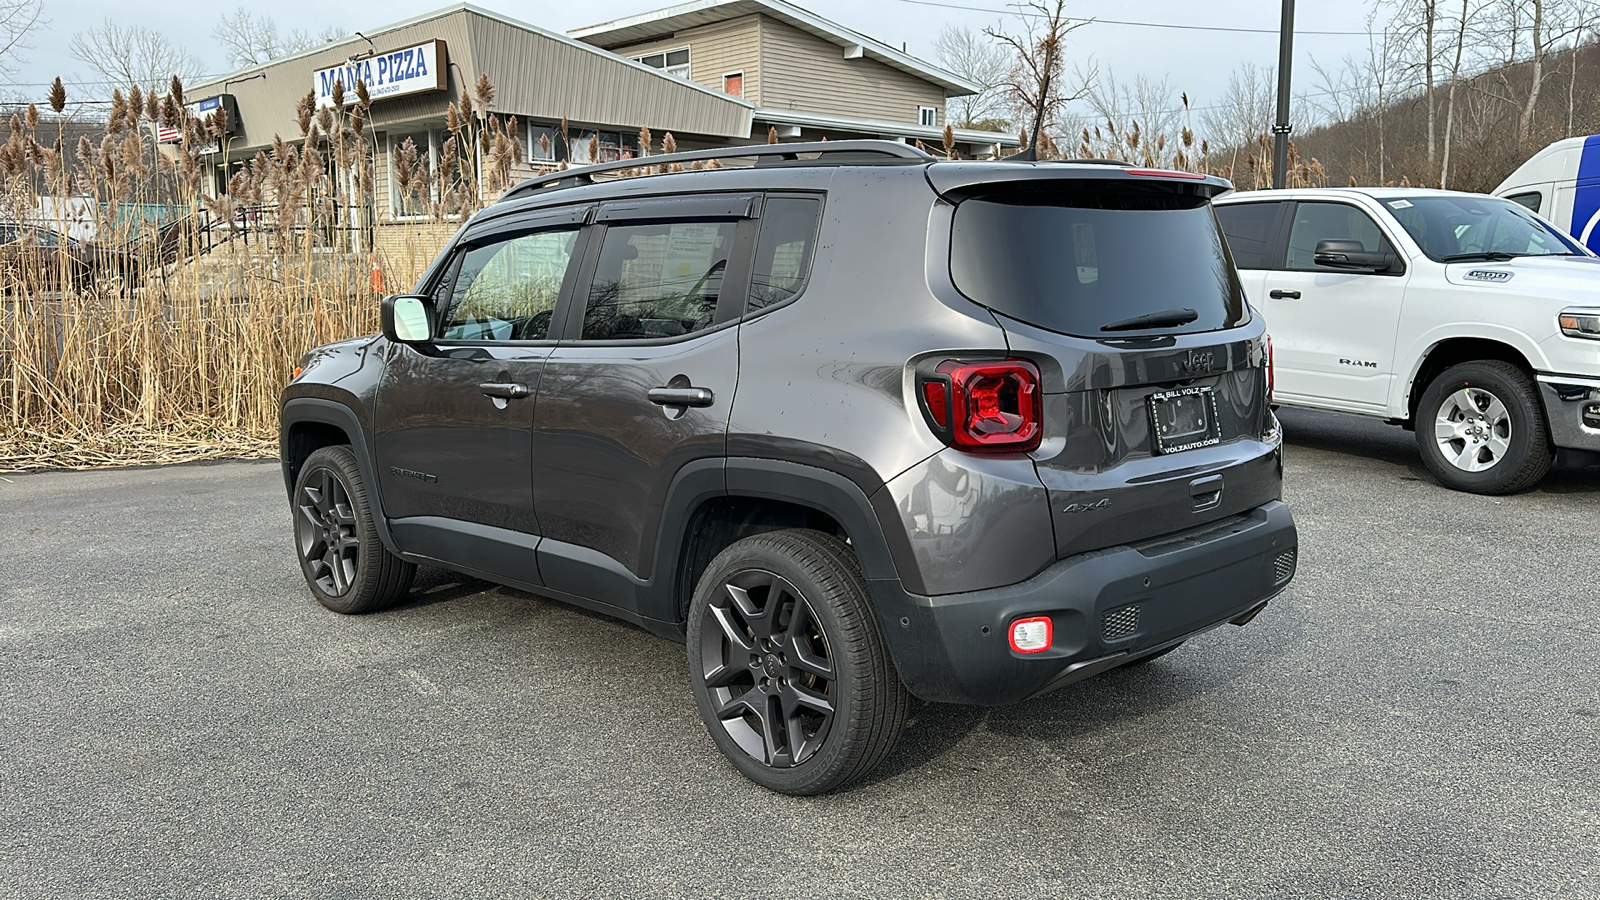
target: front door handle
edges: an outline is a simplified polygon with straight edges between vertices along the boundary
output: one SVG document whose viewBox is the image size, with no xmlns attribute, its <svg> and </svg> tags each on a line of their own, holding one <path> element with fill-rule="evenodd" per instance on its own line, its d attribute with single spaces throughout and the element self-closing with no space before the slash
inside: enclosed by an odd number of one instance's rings
<svg viewBox="0 0 1600 900">
<path fill-rule="evenodd" d="M 691 407 L 709 407 L 714 401 L 713 392 L 709 389 L 697 387 L 658 387 L 649 389 L 647 395 L 650 402 L 664 406 Z"/>
<path fill-rule="evenodd" d="M 485 383 L 479 385 L 480 391 L 487 396 L 511 399 L 521 399 L 530 395 L 530 390 L 526 385 L 518 383 Z"/>
<path fill-rule="evenodd" d="M 1300 300 L 1302 295 L 1300 291 L 1275 289 L 1269 292 L 1270 299 L 1283 299 Z"/>
</svg>

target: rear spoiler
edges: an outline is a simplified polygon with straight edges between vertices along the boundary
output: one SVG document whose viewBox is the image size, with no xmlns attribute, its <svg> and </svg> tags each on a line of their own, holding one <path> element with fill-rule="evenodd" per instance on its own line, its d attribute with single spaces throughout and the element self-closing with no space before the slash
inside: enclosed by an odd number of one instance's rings
<svg viewBox="0 0 1600 900">
<path fill-rule="evenodd" d="M 1003 186 L 1037 183 L 1099 182 L 1098 187 L 1116 187 L 1121 189 L 1166 191 L 1212 198 L 1233 190 L 1232 182 L 1218 177 L 1171 170 L 1142 168 L 1131 164 L 1104 160 L 1047 161 L 1043 162 L 1001 160 L 987 161 L 937 162 L 927 167 L 927 180 L 940 197 L 953 202 Z"/>
</svg>

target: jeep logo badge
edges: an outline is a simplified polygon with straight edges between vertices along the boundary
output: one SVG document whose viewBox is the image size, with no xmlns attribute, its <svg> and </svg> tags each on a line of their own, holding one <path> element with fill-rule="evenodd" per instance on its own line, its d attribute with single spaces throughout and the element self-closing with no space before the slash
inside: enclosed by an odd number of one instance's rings
<svg viewBox="0 0 1600 900">
<path fill-rule="evenodd" d="M 1181 371 L 1190 374 L 1197 374 L 1201 372 L 1209 371 L 1213 368 L 1214 356 L 1213 351 L 1200 351 L 1190 350 L 1185 358 L 1179 361 L 1178 365 Z"/>
</svg>

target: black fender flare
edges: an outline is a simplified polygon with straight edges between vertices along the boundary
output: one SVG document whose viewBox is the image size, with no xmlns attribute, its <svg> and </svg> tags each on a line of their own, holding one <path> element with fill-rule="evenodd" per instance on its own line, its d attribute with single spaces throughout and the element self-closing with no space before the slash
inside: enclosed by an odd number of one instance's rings
<svg viewBox="0 0 1600 900">
<path fill-rule="evenodd" d="M 819 510 L 837 521 L 849 537 L 865 578 L 872 580 L 901 578 L 882 520 L 871 499 L 882 491 L 865 492 L 857 483 L 838 472 L 798 463 L 766 459 L 730 457 L 725 463 L 728 495 L 774 499 Z"/>
<path fill-rule="evenodd" d="M 288 498 L 293 504 L 294 476 L 291 470 L 289 438 L 295 424 L 302 422 L 314 422 L 337 427 L 350 437 L 350 446 L 365 484 L 372 509 L 374 525 L 384 546 L 392 553 L 401 553 L 390 532 L 381 493 L 381 488 L 365 429 L 356 413 L 348 406 L 333 400 L 315 397 L 297 397 L 284 400 L 280 412 L 280 459 Z"/>
</svg>

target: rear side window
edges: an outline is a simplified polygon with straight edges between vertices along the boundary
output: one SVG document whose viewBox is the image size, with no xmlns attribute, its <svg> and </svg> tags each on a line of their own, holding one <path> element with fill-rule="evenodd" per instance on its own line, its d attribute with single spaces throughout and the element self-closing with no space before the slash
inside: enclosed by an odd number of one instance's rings
<svg viewBox="0 0 1600 900">
<path fill-rule="evenodd" d="M 1386 250 L 1393 254 L 1394 250 L 1371 217 L 1360 209 L 1346 204 L 1323 202 L 1302 202 L 1297 205 L 1289 236 L 1289 245 L 1286 260 L 1286 268 L 1291 270 L 1328 271 L 1326 267 L 1319 266 L 1314 262 L 1315 246 L 1323 240 L 1358 240 L 1366 251 Z"/>
<path fill-rule="evenodd" d="M 587 300 L 581 337 L 585 340 L 623 340 L 674 337 L 702 330 L 712 325 L 737 227 L 735 221 L 688 222 L 608 226 Z"/>
<path fill-rule="evenodd" d="M 767 198 L 763 211 L 752 274 L 747 311 L 752 313 L 785 301 L 799 294 L 808 278 L 814 256 L 821 209 L 821 201 L 813 197 L 774 197 Z"/>
<path fill-rule="evenodd" d="M 1280 203 L 1249 203 L 1217 206 L 1215 211 L 1237 267 L 1241 269 L 1265 269 L 1269 267 L 1267 259 L 1275 233 L 1273 227 L 1281 209 Z"/>
<path fill-rule="evenodd" d="M 1202 197 L 1169 193 L 1123 191 L 1019 192 L 968 199 L 955 209 L 950 269 L 954 283 L 966 296 L 1000 313 L 1059 333 L 1096 337 L 1129 334 L 1130 330 L 1105 331 L 1106 326 L 1179 310 L 1192 310 L 1195 316 L 1187 324 L 1147 329 L 1163 333 L 1219 330 L 1243 323 L 1247 315 L 1238 278 L 1210 204 Z"/>
</svg>

